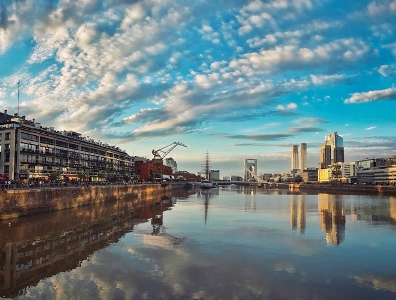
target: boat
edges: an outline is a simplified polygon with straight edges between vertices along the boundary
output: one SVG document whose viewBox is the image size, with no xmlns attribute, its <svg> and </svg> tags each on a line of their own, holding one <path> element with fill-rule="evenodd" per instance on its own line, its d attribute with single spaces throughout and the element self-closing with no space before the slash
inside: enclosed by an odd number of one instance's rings
<svg viewBox="0 0 396 300">
<path fill-rule="evenodd" d="M 213 182 L 209 180 L 206 179 L 202 181 L 200 186 L 202 190 L 203 189 L 213 188 L 214 186 Z"/>
</svg>

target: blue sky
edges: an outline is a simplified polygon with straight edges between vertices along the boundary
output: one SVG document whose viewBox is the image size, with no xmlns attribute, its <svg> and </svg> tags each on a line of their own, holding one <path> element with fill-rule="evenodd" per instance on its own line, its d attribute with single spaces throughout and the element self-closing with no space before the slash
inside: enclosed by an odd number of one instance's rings
<svg viewBox="0 0 396 300">
<path fill-rule="evenodd" d="M 0 103 L 9 113 L 18 112 L 17 83 L 20 79 L 20 114 L 39 122 L 44 126 L 76 131 L 97 140 L 118 146 L 132 155 L 151 157 L 151 151 L 179 140 L 188 147 L 177 147 L 169 155 L 178 162 L 179 169 L 194 172 L 201 171 L 205 153 L 209 152 L 212 168 L 220 170 L 220 175 L 242 175 L 244 158 L 258 158 L 258 173 L 286 171 L 290 169 L 291 144 L 308 143 L 308 166 L 316 167 L 319 161 L 319 148 L 327 134 L 335 131 L 344 138 L 346 162 L 371 157 L 388 157 L 396 154 L 395 115 L 396 101 L 396 0 L 369 1 L 303 0 L 249 1 L 102 0 L 0 0 Z"/>
</svg>

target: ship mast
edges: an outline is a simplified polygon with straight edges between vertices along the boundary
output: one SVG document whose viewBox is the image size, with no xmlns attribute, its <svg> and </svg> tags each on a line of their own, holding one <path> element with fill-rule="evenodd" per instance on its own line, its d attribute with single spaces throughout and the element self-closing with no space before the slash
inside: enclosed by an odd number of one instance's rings
<svg viewBox="0 0 396 300">
<path fill-rule="evenodd" d="M 203 165 L 204 169 L 203 170 L 205 175 L 205 179 L 209 180 L 210 178 L 210 161 L 208 152 L 206 152 L 204 166 Z"/>
</svg>

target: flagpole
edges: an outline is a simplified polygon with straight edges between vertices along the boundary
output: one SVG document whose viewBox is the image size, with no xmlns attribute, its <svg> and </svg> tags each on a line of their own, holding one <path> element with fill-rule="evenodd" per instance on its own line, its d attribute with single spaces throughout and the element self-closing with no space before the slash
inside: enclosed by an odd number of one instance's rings
<svg viewBox="0 0 396 300">
<path fill-rule="evenodd" d="M 18 80 L 18 109 L 17 113 L 18 111 L 18 117 L 19 115 L 19 92 L 20 80 Z"/>
</svg>

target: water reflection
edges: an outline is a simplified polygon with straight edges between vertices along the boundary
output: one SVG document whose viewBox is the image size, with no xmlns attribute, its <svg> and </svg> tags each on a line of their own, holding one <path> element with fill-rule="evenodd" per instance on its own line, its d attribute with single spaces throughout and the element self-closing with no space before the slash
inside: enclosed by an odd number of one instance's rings
<svg viewBox="0 0 396 300">
<path fill-rule="evenodd" d="M 60 211 L 48 214 L 17 219 L 1 223 L 0 250 L 0 293 L 2 297 L 15 297 L 21 294 L 26 287 L 36 285 L 40 280 L 65 271 L 71 270 L 81 265 L 81 262 L 89 258 L 96 251 L 116 242 L 128 232 L 132 231 L 136 224 L 144 223 L 151 219 L 154 234 L 158 234 L 163 224 L 162 217 L 164 211 L 172 208 L 177 198 L 164 194 L 161 198 L 129 201 L 121 201 Z"/>
<path fill-rule="evenodd" d="M 305 195 L 292 195 L 291 198 L 290 206 L 291 222 L 291 226 L 292 230 L 294 230 L 298 229 L 300 233 L 300 234 L 304 234 L 306 229 L 306 204 Z"/>
<path fill-rule="evenodd" d="M 396 198 L 343 195 L 308 195 L 258 189 L 225 187 L 191 191 L 195 195 L 184 201 L 175 201 L 188 196 L 164 195 L 147 203 L 114 203 L 22 219 L 11 224 L 2 223 L 0 242 L 2 253 L 0 260 L 2 294 L 13 298 L 28 285 L 26 297 L 60 299 L 308 299 L 394 299 L 396 262 L 394 263 Z M 348 241 L 344 241 L 346 228 Z"/>
<path fill-rule="evenodd" d="M 203 198 L 204 204 L 204 215 L 205 225 L 207 224 L 209 208 L 209 200 L 212 195 L 219 195 L 219 189 L 217 188 L 212 188 L 208 189 L 201 189 L 197 190 L 198 197 L 199 197 Z"/>
</svg>

